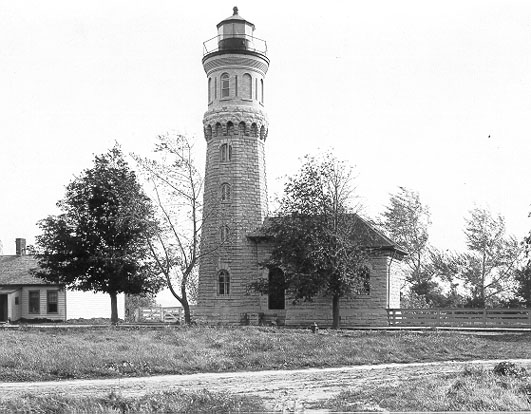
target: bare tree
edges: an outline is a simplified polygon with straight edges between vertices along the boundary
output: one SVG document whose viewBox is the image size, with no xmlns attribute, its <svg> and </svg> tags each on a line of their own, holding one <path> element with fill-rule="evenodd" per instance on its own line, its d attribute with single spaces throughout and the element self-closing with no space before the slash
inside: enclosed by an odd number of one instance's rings
<svg viewBox="0 0 531 414">
<path fill-rule="evenodd" d="M 203 210 L 202 206 L 203 178 L 195 164 L 193 156 L 193 146 L 190 139 L 184 135 L 176 134 L 166 134 L 158 137 L 153 158 L 144 158 L 133 155 L 152 186 L 154 203 L 158 210 L 158 227 L 154 237 L 150 241 L 150 251 L 157 268 L 165 277 L 167 286 L 173 295 L 181 304 L 184 311 L 185 323 L 191 323 L 190 303 L 195 302 L 197 293 L 197 269 L 200 257 L 200 239 Z"/>
</svg>

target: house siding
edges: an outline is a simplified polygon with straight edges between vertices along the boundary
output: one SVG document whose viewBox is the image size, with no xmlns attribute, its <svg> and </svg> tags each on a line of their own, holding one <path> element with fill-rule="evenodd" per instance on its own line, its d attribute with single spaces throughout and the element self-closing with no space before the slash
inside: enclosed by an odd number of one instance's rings
<svg viewBox="0 0 531 414">
<path fill-rule="evenodd" d="M 40 319 L 63 320 L 66 318 L 66 311 L 65 307 L 66 301 L 66 294 L 65 290 L 58 287 L 25 286 L 21 290 L 21 298 L 19 302 L 20 306 L 20 317 L 24 319 Z M 47 291 L 54 291 L 58 292 L 58 313 L 47 313 Z M 29 291 L 38 291 L 40 300 L 39 313 L 29 313 Z"/>
</svg>

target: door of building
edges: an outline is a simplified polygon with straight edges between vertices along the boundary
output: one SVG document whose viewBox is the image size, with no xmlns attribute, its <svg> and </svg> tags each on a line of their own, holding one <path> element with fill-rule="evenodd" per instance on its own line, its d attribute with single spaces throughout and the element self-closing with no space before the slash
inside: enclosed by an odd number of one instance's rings
<svg viewBox="0 0 531 414">
<path fill-rule="evenodd" d="M 0 322 L 7 322 L 8 318 L 8 304 L 7 295 L 5 294 L 0 294 Z"/>
</svg>

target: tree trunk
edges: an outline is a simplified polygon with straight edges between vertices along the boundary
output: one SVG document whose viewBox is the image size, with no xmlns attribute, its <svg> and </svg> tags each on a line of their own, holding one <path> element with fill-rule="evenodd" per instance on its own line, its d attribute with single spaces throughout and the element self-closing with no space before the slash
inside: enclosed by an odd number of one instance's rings
<svg viewBox="0 0 531 414">
<path fill-rule="evenodd" d="M 340 325 L 340 311 L 339 300 L 340 298 L 338 294 L 334 294 L 333 297 L 333 320 L 332 329 L 339 329 Z"/>
<path fill-rule="evenodd" d="M 187 301 L 184 301 L 182 304 L 184 312 L 184 321 L 186 325 L 190 325 L 191 323 L 191 318 L 190 307 Z"/>
<path fill-rule="evenodd" d="M 114 291 L 113 293 L 109 293 L 109 294 L 111 298 L 111 324 L 116 325 L 118 322 L 118 312 L 117 299 L 117 295 Z"/>
</svg>

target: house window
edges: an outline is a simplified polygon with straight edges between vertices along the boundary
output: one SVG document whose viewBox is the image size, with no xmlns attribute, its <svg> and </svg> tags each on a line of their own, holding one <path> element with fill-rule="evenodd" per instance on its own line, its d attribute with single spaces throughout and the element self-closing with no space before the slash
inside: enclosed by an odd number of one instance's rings
<svg viewBox="0 0 531 414">
<path fill-rule="evenodd" d="M 221 162 L 224 162 L 231 161 L 232 157 L 232 146 L 228 144 L 225 143 L 220 146 L 220 158 Z"/>
<path fill-rule="evenodd" d="M 369 295 L 370 293 L 370 269 L 366 266 L 365 265 L 360 276 L 360 284 L 358 290 L 358 294 L 361 295 Z"/>
<path fill-rule="evenodd" d="M 221 200 L 224 201 L 229 201 L 231 196 L 230 185 L 227 183 L 223 183 L 221 186 Z"/>
<path fill-rule="evenodd" d="M 58 292 L 56 291 L 47 291 L 47 313 L 58 313 Z"/>
<path fill-rule="evenodd" d="M 32 314 L 39 314 L 40 312 L 40 291 L 29 291 L 29 313 Z"/>
<path fill-rule="evenodd" d="M 230 278 L 229 273 L 225 270 L 221 270 L 218 275 L 218 294 L 221 295 L 229 295 L 230 291 Z"/>
<path fill-rule="evenodd" d="M 242 95 L 243 97 L 248 99 L 252 99 L 252 79 L 250 75 L 246 73 L 246 74 L 243 75 L 243 91 Z"/>
<path fill-rule="evenodd" d="M 225 74 L 222 74 L 220 79 L 221 81 L 221 98 L 229 97 L 230 93 L 230 87 L 229 76 L 227 73 L 223 73 Z"/>
<path fill-rule="evenodd" d="M 17 295 L 15 298 L 15 305 L 19 305 L 19 298 Z"/>
<path fill-rule="evenodd" d="M 284 274 L 282 270 L 278 268 L 274 268 L 269 270 L 268 282 L 268 308 L 271 310 L 280 310 L 285 309 L 285 279 Z"/>
<path fill-rule="evenodd" d="M 220 229 L 220 239 L 222 243 L 225 242 L 227 242 L 229 239 L 229 227 L 227 226 L 222 226 Z"/>
</svg>

